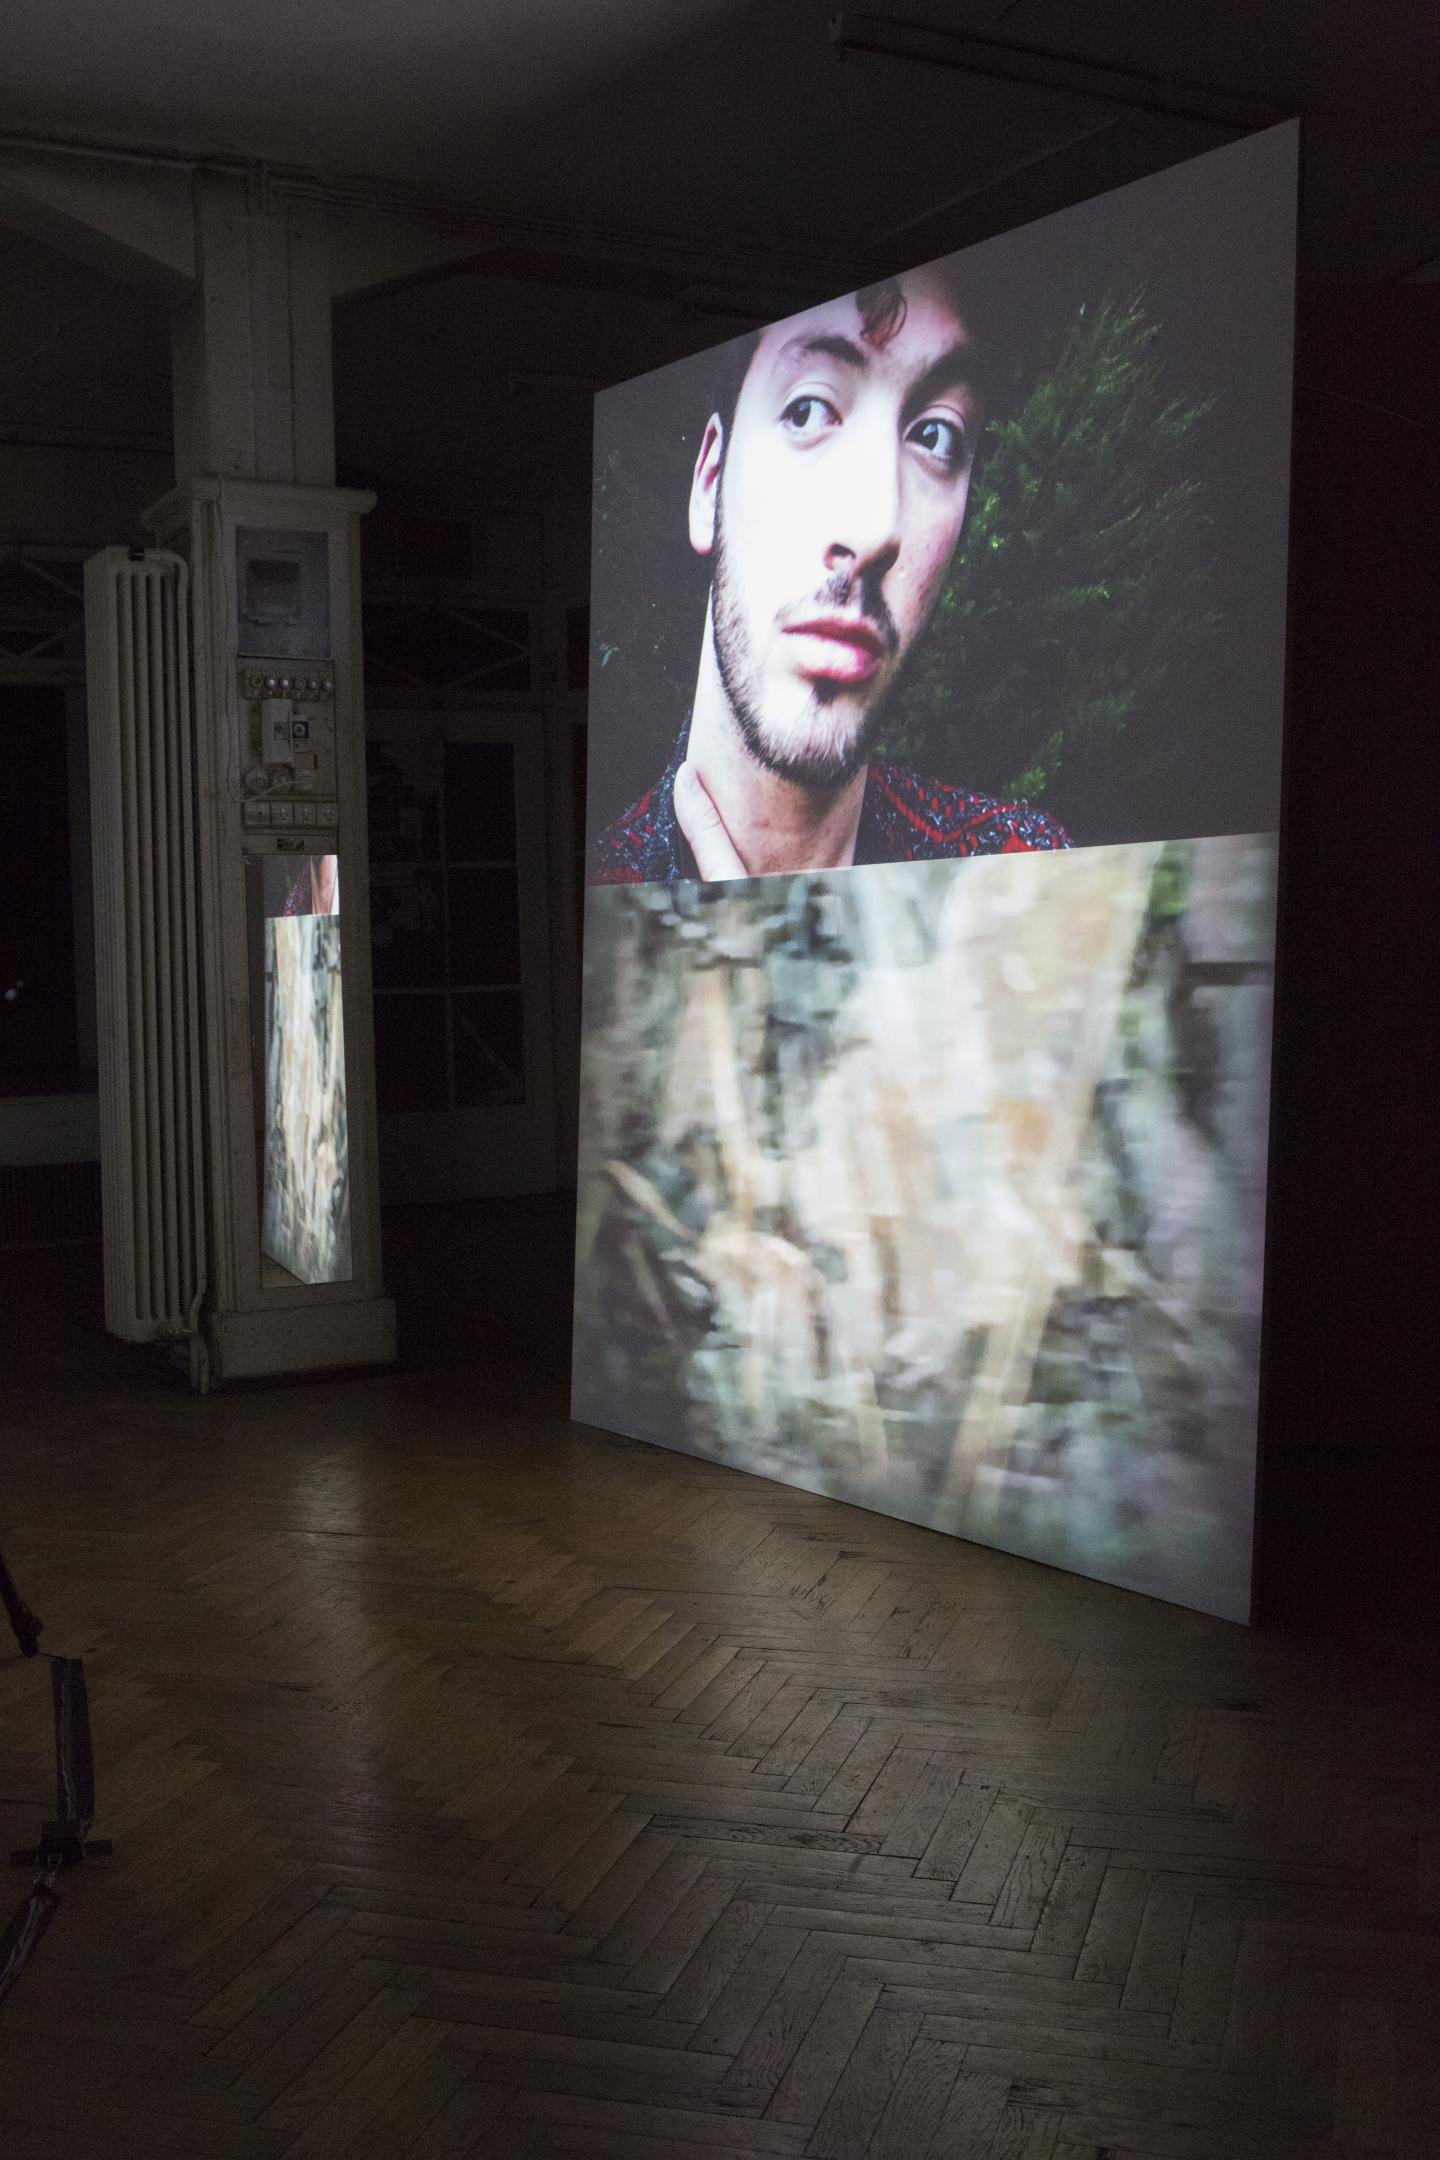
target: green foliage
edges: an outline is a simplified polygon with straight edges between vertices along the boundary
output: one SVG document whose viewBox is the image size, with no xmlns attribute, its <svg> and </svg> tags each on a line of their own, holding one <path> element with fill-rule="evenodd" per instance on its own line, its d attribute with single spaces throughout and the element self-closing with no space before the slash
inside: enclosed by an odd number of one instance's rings
<svg viewBox="0 0 1440 2160">
<path fill-rule="evenodd" d="M 598 420 L 595 474 L 593 617 L 597 633 L 590 682 L 593 747 L 591 814 L 606 822 L 659 776 L 693 699 L 709 580 L 709 563 L 692 553 L 686 529 L 689 474 L 709 410 L 704 379 L 697 383 L 693 370 L 679 367 L 610 393 L 608 409 Z"/>
<path fill-rule="evenodd" d="M 1075 314 L 1058 339 L 1052 359 L 1011 412 L 988 426 L 972 487 L 966 535 L 885 732 L 885 751 L 940 775 L 1012 799 L 1046 803 L 1084 837 L 1117 776 L 1129 787 L 1172 762 L 1184 743 L 1183 709 L 1194 710 L 1194 667 L 1220 620 L 1208 601 L 1210 520 L 1196 466 L 1196 433 L 1211 400 L 1167 396 L 1143 292 L 1111 293 Z"/>
</svg>

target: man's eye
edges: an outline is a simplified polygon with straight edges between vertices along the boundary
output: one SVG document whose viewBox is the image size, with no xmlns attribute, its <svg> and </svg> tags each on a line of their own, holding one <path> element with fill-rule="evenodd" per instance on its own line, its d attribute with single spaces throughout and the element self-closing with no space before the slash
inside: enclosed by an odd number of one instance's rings
<svg viewBox="0 0 1440 2160">
<path fill-rule="evenodd" d="M 817 436 L 838 421 L 838 415 L 828 401 L 815 395 L 802 395 L 791 400 L 782 413 L 781 420 L 787 431 L 799 437 L 808 438 Z"/>
<path fill-rule="evenodd" d="M 942 466 L 948 472 L 958 471 L 964 463 L 966 454 L 966 438 L 964 430 L 956 421 L 932 415 L 917 422 L 910 431 L 908 439 L 922 450 L 928 458 Z"/>
</svg>

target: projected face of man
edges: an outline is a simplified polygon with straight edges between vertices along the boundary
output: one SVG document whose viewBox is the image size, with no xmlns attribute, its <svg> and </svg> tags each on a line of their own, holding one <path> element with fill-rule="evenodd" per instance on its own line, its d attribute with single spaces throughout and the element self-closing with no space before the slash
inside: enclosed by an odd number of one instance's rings
<svg viewBox="0 0 1440 2160">
<path fill-rule="evenodd" d="M 712 556 L 711 602 L 692 733 L 692 764 L 713 749 L 717 708 L 727 715 L 754 768 L 789 787 L 833 793 L 858 781 L 881 706 L 932 607 L 963 525 L 979 418 L 967 327 L 941 280 L 920 272 L 783 322 L 761 334 L 727 432 L 717 415 L 706 429 L 691 491 L 690 533 L 696 551 Z M 725 824 L 734 832 L 734 787 Z"/>
</svg>

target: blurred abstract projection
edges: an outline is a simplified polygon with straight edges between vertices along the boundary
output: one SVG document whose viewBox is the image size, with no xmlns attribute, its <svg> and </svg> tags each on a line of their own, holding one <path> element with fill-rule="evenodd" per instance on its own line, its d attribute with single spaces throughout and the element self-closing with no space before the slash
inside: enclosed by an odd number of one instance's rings
<svg viewBox="0 0 1440 2160">
<path fill-rule="evenodd" d="M 575 1417 L 1236 1620 L 1251 1611 L 1285 621 L 1297 133 L 1282 127 L 606 393 L 597 402 L 584 1014 L 573 1403 Z"/>
<path fill-rule="evenodd" d="M 352 1273 L 337 856 L 264 857 L 268 891 L 263 923 L 265 1028 L 262 1248 L 264 1257 L 306 1285 L 349 1280 Z"/>
</svg>

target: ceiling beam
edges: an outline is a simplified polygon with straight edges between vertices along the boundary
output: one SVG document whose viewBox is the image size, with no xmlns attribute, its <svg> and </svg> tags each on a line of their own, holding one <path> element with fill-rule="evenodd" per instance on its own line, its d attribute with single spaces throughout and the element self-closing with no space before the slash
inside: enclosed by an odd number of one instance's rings
<svg viewBox="0 0 1440 2160">
<path fill-rule="evenodd" d="M 864 281 L 876 268 L 862 248 L 843 250 L 743 241 L 719 231 L 704 237 L 632 227 L 606 228 L 560 218 L 496 210 L 474 201 L 360 172 L 333 172 L 239 156 L 0 128 L 0 190 L 8 166 L 38 160 L 121 169 L 152 167 L 185 185 L 201 174 L 247 181 L 268 199 L 320 203 L 331 209 L 336 298 L 381 293 L 459 275 L 500 276 L 650 291 L 668 297 L 686 313 L 735 321 L 766 321 Z"/>
<path fill-rule="evenodd" d="M 873 14 L 846 11 L 830 19 L 829 35 L 839 55 L 864 54 L 938 66 L 1134 110 L 1145 110 L 1239 134 L 1269 126 L 1294 114 L 1208 88 L 1101 65 L 1067 54 Z"/>
<path fill-rule="evenodd" d="M 19 154 L 0 143 L 0 223 L 91 267 L 116 282 L 150 287 L 171 303 L 191 290 L 196 273 L 193 217 L 189 175 L 181 170 L 58 160 L 33 151 Z"/>
</svg>

